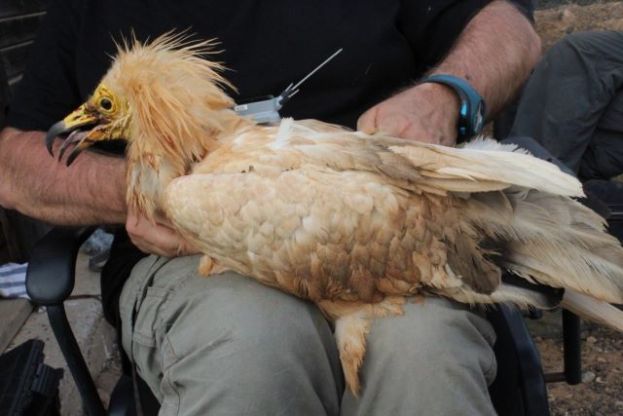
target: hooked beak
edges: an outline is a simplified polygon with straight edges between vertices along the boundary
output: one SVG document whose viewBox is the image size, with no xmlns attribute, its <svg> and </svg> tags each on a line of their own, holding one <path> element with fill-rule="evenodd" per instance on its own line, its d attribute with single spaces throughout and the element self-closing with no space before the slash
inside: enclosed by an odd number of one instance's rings
<svg viewBox="0 0 623 416">
<path fill-rule="evenodd" d="M 58 158 L 60 161 L 68 147 L 75 146 L 66 161 L 68 167 L 75 159 L 81 151 L 89 147 L 91 141 L 89 137 L 92 131 L 86 131 L 82 128 L 95 126 L 102 121 L 100 115 L 96 112 L 88 108 L 86 104 L 83 104 L 63 120 L 56 123 L 48 130 L 45 141 L 48 152 L 53 156 L 53 143 L 55 138 L 60 135 L 69 133 L 69 135 L 64 141 L 59 152 Z"/>
</svg>

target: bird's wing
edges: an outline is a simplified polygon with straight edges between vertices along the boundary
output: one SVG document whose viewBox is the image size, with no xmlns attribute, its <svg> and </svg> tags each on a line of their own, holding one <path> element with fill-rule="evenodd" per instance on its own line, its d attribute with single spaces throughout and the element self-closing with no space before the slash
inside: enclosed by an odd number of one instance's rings
<svg viewBox="0 0 623 416">
<path fill-rule="evenodd" d="M 428 199 L 412 200 L 404 190 L 380 182 L 372 174 L 365 172 L 338 172 L 307 166 L 273 175 L 271 170 L 256 162 L 256 168 L 250 172 L 193 174 L 174 180 L 165 190 L 165 211 L 173 223 L 185 236 L 222 265 L 259 279 L 266 283 L 310 299 L 380 300 L 382 294 L 396 292 L 402 294 L 415 293 L 420 286 L 450 284 L 445 281 L 446 248 L 443 242 L 443 221 L 438 222 L 431 218 L 431 207 Z M 458 277 L 452 284 L 457 286 L 463 284 Z"/>
<path fill-rule="evenodd" d="M 296 121 L 284 119 L 279 127 L 255 128 L 240 135 L 203 161 L 204 172 L 245 170 L 253 160 L 269 161 L 277 169 L 295 169 L 305 164 L 313 164 L 339 171 L 364 171 L 376 173 L 382 180 L 415 192 L 424 192 L 442 195 L 452 192 L 464 194 L 502 190 L 510 187 L 532 189 L 556 195 L 583 196 L 580 182 L 548 162 L 535 158 L 513 145 L 503 145 L 491 139 L 478 139 L 458 148 L 423 143 L 378 135 L 371 136 L 358 132 L 352 132 L 336 126 L 312 120 Z"/>
<path fill-rule="evenodd" d="M 194 167 L 193 174 L 176 180 L 167 188 L 165 208 L 172 221 L 203 250 L 240 272 L 257 276 L 263 275 L 270 285 L 292 285 L 288 290 L 298 294 L 306 292 L 320 299 L 351 290 L 357 298 L 371 300 L 377 293 L 410 293 L 422 286 L 437 288 L 463 288 L 480 293 L 491 293 L 499 285 L 499 270 L 484 257 L 485 250 L 479 247 L 479 237 L 468 222 L 460 221 L 455 197 L 448 197 L 448 187 L 430 187 L 430 177 L 436 177 L 442 184 L 466 182 L 462 194 L 474 190 L 495 190 L 508 187 L 508 183 L 492 180 L 487 181 L 443 172 L 443 167 L 454 162 L 451 157 L 442 165 L 443 154 L 428 146 L 421 148 L 437 159 L 417 165 L 399 152 L 413 142 L 390 138 L 366 136 L 316 122 L 292 123 L 287 121 L 277 128 L 256 128 L 240 134 Z M 287 283 L 274 270 L 301 277 L 296 283 Z"/>
<path fill-rule="evenodd" d="M 407 158 L 422 176 L 423 185 L 433 192 L 446 191 L 463 193 L 482 192 L 505 189 L 509 187 L 532 189 L 555 195 L 574 196 L 583 196 L 581 184 L 577 179 L 563 172 L 555 165 L 534 157 L 513 145 L 504 145 L 490 139 L 478 139 L 457 148 L 437 145 L 414 143 L 388 146 L 392 151 Z"/>
<path fill-rule="evenodd" d="M 359 298 L 370 299 L 375 294 L 363 291 L 371 281 L 384 275 L 380 265 L 394 261 L 395 276 L 404 275 L 381 285 L 384 289 L 395 284 L 407 293 L 418 285 L 474 293 L 473 299 L 482 300 L 477 294 L 491 292 L 499 285 L 499 276 L 485 254 L 496 248 L 501 255 L 495 259 L 499 265 L 513 269 L 527 278 L 556 287 L 567 287 L 605 299 L 620 299 L 621 251 L 603 231 L 603 221 L 567 197 L 583 194 L 579 182 L 556 167 L 513 148 L 482 139 L 459 149 L 344 131 L 333 127 L 288 121 L 277 127 L 253 129 L 236 137 L 196 166 L 193 175 L 176 180 L 170 187 L 168 206 L 174 222 L 197 238 L 217 247 L 226 246 L 245 254 L 241 257 L 230 256 L 228 261 L 247 262 L 239 271 L 256 275 L 261 261 L 255 250 L 263 249 L 261 258 L 271 258 L 278 271 L 289 254 L 291 262 L 306 261 L 311 271 L 314 267 L 308 258 L 319 249 L 304 244 L 336 238 L 322 250 L 328 254 L 317 264 L 344 267 L 342 271 L 325 269 L 310 281 L 319 281 L 326 275 L 344 276 L 323 287 L 326 291 L 357 290 Z M 409 258 L 396 255 L 396 250 L 372 253 L 380 247 L 391 247 L 391 241 L 380 238 L 385 231 L 391 237 L 402 234 L 406 252 L 415 253 Z M 407 217 L 407 207 L 415 207 L 415 216 L 430 212 L 419 228 L 417 219 Z M 399 225 L 394 224 L 389 208 L 393 202 L 402 216 Z M 334 257 L 359 252 L 357 260 Z M 286 233 L 265 239 L 262 233 L 276 233 L 275 229 Z M 367 202 L 376 186 L 385 190 Z M 288 240 L 278 251 L 272 245 L 284 238 Z M 319 288 L 307 287 L 306 291 L 323 294 Z M 372 276 L 359 272 L 376 268 Z M 357 212 L 371 206 L 365 215 Z M 592 253 L 590 247 L 601 247 Z"/>
</svg>

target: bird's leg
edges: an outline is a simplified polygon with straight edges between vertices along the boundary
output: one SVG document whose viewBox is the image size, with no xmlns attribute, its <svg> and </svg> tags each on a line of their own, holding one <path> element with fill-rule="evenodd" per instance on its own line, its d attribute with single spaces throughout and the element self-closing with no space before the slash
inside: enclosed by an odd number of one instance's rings
<svg viewBox="0 0 623 416">
<path fill-rule="evenodd" d="M 370 319 L 359 314 L 353 314 L 338 318 L 335 325 L 335 333 L 340 359 L 347 384 L 354 396 L 357 397 L 360 391 L 361 387 L 359 376 L 359 371 L 365 355 L 366 345 L 366 338 L 369 332 L 371 324 Z"/>
<path fill-rule="evenodd" d="M 361 386 L 359 376 L 359 371 L 366 352 L 366 338 L 370 330 L 372 319 L 392 315 L 403 315 L 404 297 L 387 297 L 381 302 L 374 304 L 358 304 L 353 302 L 323 301 L 318 304 L 324 313 L 335 319 L 335 334 L 341 362 L 347 385 L 355 396 L 358 396 Z"/>
<path fill-rule="evenodd" d="M 206 277 L 213 275 L 220 274 L 228 269 L 218 264 L 215 259 L 214 259 L 208 255 L 203 255 L 200 260 L 199 264 L 198 269 L 199 274 Z"/>
</svg>

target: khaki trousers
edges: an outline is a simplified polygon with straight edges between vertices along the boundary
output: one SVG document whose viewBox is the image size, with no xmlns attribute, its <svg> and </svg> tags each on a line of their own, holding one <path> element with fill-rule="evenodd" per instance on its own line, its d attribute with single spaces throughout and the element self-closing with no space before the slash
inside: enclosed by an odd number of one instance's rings
<svg viewBox="0 0 623 416">
<path fill-rule="evenodd" d="M 495 335 L 489 323 L 478 315 L 457 304 L 441 299 L 427 299 L 423 302 L 406 304 L 405 316 L 376 320 L 368 338 L 368 350 L 361 373 L 364 388 L 358 399 L 345 391 L 337 350 L 330 326 L 314 305 L 234 273 L 226 273 L 206 278 L 197 275 L 198 256 L 169 259 L 150 256 L 138 263 L 124 288 L 120 301 L 123 347 L 136 364 L 138 373 L 145 380 L 161 403 L 161 415 L 380 415 L 427 415 L 495 415 L 488 393 L 488 385 L 495 378 L 496 362 L 492 347 Z"/>
</svg>

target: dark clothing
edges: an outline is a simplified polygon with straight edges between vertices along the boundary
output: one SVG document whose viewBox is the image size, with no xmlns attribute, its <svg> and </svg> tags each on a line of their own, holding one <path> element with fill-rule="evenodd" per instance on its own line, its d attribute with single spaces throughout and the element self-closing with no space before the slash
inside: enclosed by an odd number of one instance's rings
<svg viewBox="0 0 623 416">
<path fill-rule="evenodd" d="M 214 57 L 231 69 L 225 75 L 238 89 L 235 99 L 278 93 L 291 82 L 299 79 L 335 50 L 343 46 L 344 52 L 327 67 L 310 79 L 296 100 L 291 100 L 284 113 L 298 117 L 315 117 L 352 126 L 362 112 L 413 80 L 442 57 L 468 21 L 488 0 L 399 1 L 393 0 L 274 1 L 270 3 L 248 0 L 231 3 L 200 2 L 187 0 L 171 1 L 110 1 L 53 0 L 33 52 L 36 62 L 30 66 L 12 108 L 10 121 L 15 127 L 45 130 L 88 97 L 108 68 L 115 49 L 113 39 L 128 38 L 132 28 L 139 39 L 151 38 L 173 29 L 186 30 L 200 38 L 218 38 L 223 52 Z"/>
<path fill-rule="evenodd" d="M 199 38 L 219 38 L 223 52 L 213 58 L 225 63 L 230 70 L 224 75 L 238 88 L 238 93 L 229 92 L 237 100 L 280 92 L 290 83 L 298 80 L 338 48 L 344 48 L 343 52 L 305 84 L 296 98 L 289 102 L 282 113 L 295 118 L 316 118 L 353 127 L 359 115 L 397 90 L 410 84 L 444 56 L 468 22 L 489 0 L 448 0 L 426 1 L 376 0 L 332 0 L 328 1 L 276 0 L 269 3 L 253 0 L 241 0 L 237 2 L 200 2 L 187 0 L 119 1 L 53 0 L 34 47 L 33 58 L 9 114 L 9 125 L 25 130 L 46 130 L 85 100 L 108 68 L 115 49 L 113 39 L 129 38 L 132 28 L 139 39 L 153 38 L 172 29 L 185 30 Z M 103 273 L 103 295 L 109 319 L 117 314 L 116 295 L 140 255 L 125 238 L 118 237 L 110 261 Z M 531 0 L 515 0 L 516 4 L 527 13 L 531 12 Z"/>
<path fill-rule="evenodd" d="M 581 180 L 596 179 L 608 179 L 623 172 L 623 32 L 584 32 L 570 35 L 562 39 L 549 50 L 535 69 L 523 92 L 510 136 L 525 136 L 532 137 L 542 144 L 550 153 L 571 168 Z"/>
</svg>

